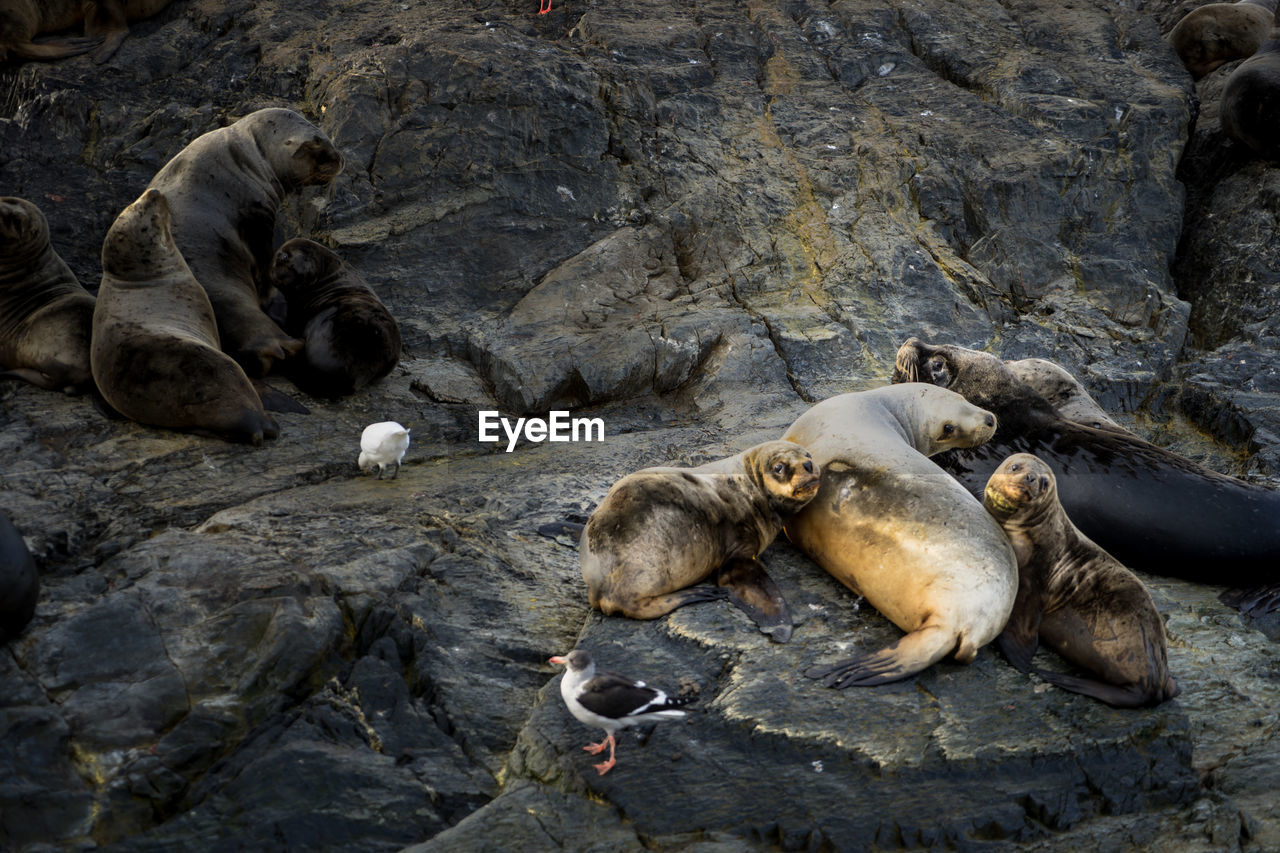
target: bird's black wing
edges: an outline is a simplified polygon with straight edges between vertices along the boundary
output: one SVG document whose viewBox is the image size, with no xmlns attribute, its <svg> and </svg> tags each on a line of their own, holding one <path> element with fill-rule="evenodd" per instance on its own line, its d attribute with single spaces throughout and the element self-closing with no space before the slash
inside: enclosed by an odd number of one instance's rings
<svg viewBox="0 0 1280 853">
<path fill-rule="evenodd" d="M 578 701 L 583 707 L 601 716 L 614 719 L 657 710 L 667 707 L 665 693 L 619 674 L 606 672 L 598 674 L 583 685 Z"/>
</svg>

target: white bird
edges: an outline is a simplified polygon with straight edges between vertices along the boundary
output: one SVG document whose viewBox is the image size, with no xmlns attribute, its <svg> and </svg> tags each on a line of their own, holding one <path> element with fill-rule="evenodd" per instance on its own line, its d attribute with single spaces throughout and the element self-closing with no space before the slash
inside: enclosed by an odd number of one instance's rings
<svg viewBox="0 0 1280 853">
<path fill-rule="evenodd" d="M 549 662 L 568 666 L 560 685 L 562 697 L 570 713 L 582 723 L 605 730 L 608 736 L 599 743 L 583 746 L 584 750 L 595 756 L 609 747 L 609 760 L 593 765 L 602 776 L 616 764 L 614 732 L 624 727 L 641 723 L 686 716 L 680 707 L 693 701 L 694 697 L 668 697 L 664 691 L 648 686 L 643 682 L 610 672 L 597 673 L 594 662 L 587 651 L 576 649 L 566 655 L 550 657 Z"/>
<path fill-rule="evenodd" d="M 381 479 L 386 466 L 395 466 L 391 479 L 395 479 L 398 475 L 401 461 L 410 443 L 409 430 L 394 421 L 372 423 L 364 429 L 361 438 L 361 452 L 358 459 L 358 464 L 362 472 L 368 472 L 373 465 L 377 465 L 379 469 L 377 479 Z"/>
</svg>

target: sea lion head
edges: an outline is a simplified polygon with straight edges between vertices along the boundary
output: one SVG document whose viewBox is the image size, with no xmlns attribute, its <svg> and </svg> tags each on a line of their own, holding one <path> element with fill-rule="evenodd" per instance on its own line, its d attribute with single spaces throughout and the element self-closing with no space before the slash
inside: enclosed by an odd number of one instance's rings
<svg viewBox="0 0 1280 853">
<path fill-rule="evenodd" d="M 972 403 L 953 391 L 920 384 L 896 386 L 902 390 L 893 392 L 897 402 L 893 407 L 917 450 L 930 456 L 948 449 L 977 447 L 990 439 L 998 428 L 998 420 L 994 414 Z"/>
<path fill-rule="evenodd" d="M 897 351 L 892 382 L 923 382 L 938 385 L 959 394 L 975 405 L 1000 414 L 1007 422 L 1013 416 L 1047 415 L 1057 417 L 1051 404 L 1022 380 L 998 357 L 989 353 L 953 345 L 932 345 L 912 336 Z"/>
<path fill-rule="evenodd" d="M 752 448 L 746 452 L 744 462 L 748 475 L 763 488 L 772 507 L 781 515 L 789 515 L 798 511 L 817 494 L 821 472 L 808 451 L 800 445 L 790 441 L 777 440 L 763 443 Z"/>
<path fill-rule="evenodd" d="M 274 256 L 270 275 L 272 284 L 289 298 L 304 295 L 311 285 L 335 272 L 342 264 L 337 255 L 322 245 L 306 238 L 293 238 L 282 245 Z"/>
<path fill-rule="evenodd" d="M 1039 513 L 1044 507 L 1053 505 L 1057 500 L 1056 480 L 1050 467 L 1043 461 L 1032 454 L 1018 453 L 1006 458 L 990 477 L 984 491 L 984 506 L 998 521 L 1021 520 Z"/>
<path fill-rule="evenodd" d="M 0 257 L 5 258 L 7 262 L 20 256 L 28 255 L 31 250 L 41 251 L 49 240 L 49 231 L 47 221 L 37 206 L 24 199 L 16 197 L 0 197 Z"/>
<path fill-rule="evenodd" d="M 124 280 L 138 280 L 152 277 L 175 259 L 181 260 L 172 237 L 170 211 L 167 199 L 160 191 L 153 188 L 147 190 L 119 214 L 109 229 L 102 247 L 102 268 L 105 273 Z"/>
<path fill-rule="evenodd" d="M 342 156 L 323 131 L 295 111 L 284 108 L 268 108 L 253 112 L 238 121 L 252 136 L 261 154 L 271 166 L 277 177 L 286 188 L 291 189 L 304 186 L 330 183 L 342 170 L 344 165 Z"/>
</svg>

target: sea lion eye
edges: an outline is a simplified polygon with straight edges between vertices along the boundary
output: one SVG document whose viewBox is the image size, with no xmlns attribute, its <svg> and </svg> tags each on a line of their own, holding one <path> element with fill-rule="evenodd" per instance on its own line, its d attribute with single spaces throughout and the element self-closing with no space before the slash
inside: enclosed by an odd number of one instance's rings
<svg viewBox="0 0 1280 853">
<path fill-rule="evenodd" d="M 782 462 L 776 462 L 772 469 L 774 474 L 779 477 L 783 476 L 787 468 L 786 463 Z"/>
<path fill-rule="evenodd" d="M 952 435 L 955 431 L 955 424 L 948 423 L 943 425 L 942 431 L 944 436 L 948 436 Z"/>
</svg>

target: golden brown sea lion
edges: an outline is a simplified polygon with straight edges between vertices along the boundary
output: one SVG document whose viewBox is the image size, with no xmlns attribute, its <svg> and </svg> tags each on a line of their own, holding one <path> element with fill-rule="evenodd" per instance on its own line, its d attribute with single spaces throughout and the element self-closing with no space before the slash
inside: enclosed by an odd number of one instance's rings
<svg viewBox="0 0 1280 853">
<path fill-rule="evenodd" d="M 817 563 L 873 606 L 907 634 L 885 649 L 805 671 L 833 687 L 874 685 L 909 677 L 951 654 L 960 663 L 971 663 L 979 648 L 999 635 L 1014 601 L 1017 580 L 1016 565 L 1007 538 L 978 502 L 927 457 L 950 448 L 980 446 L 997 428 L 993 414 L 935 386 L 890 386 L 833 397 L 811 407 L 783 435 L 806 446 L 823 470 L 818 495 L 786 523 L 787 537 Z"/>
<path fill-rule="evenodd" d="M 693 468 L 651 467 L 626 476 L 615 483 L 585 525 L 579 547 L 581 568 L 592 606 L 607 614 L 619 614 L 639 619 L 654 619 L 686 604 L 728 597 L 774 639 L 784 643 L 791 636 L 792 624 L 787 604 L 757 558 L 782 528 L 783 519 L 804 506 L 818 490 L 818 470 L 806 449 L 790 441 L 769 441 L 727 458 Z M 694 585 L 715 575 L 717 586 Z"/>
<path fill-rule="evenodd" d="M 1034 455 L 1019 452 L 1006 459 L 991 476 L 985 490 L 984 505 L 1008 535 L 1018 560 L 1019 586 L 1012 613 L 998 641 L 1008 660 L 1022 672 L 1028 672 L 1039 642 L 1098 677 L 1084 678 L 1043 670 L 1035 670 L 1045 680 L 1064 689 L 1087 695 L 1119 708 L 1154 705 L 1177 695 L 1180 690 L 1168 670 L 1164 625 L 1145 587 L 1138 577 L 1077 529 L 1058 501 L 1055 477 L 1048 465 Z"/>
</svg>

